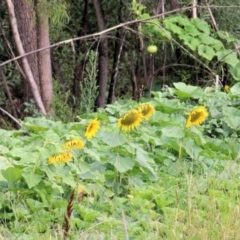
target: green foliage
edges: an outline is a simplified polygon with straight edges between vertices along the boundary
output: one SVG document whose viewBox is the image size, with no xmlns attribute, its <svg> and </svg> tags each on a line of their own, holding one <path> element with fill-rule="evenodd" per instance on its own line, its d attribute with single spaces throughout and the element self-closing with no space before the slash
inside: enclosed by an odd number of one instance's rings
<svg viewBox="0 0 240 240">
<path fill-rule="evenodd" d="M 178 14 L 166 16 L 163 20 L 154 19 L 148 20 L 141 25 L 141 31 L 144 36 L 149 36 L 151 44 L 158 44 L 162 42 L 176 43 L 188 50 L 185 54 L 194 56 L 202 64 L 211 68 L 211 61 L 218 61 L 218 69 L 213 69 L 217 75 L 220 75 L 220 67 L 226 64 L 230 67 L 230 72 L 232 77 L 235 81 L 239 81 L 240 77 L 238 70 L 240 61 L 235 51 L 236 51 L 233 44 L 238 42 L 234 36 L 222 31 L 215 32 L 205 20 L 198 18 L 190 19 L 184 15 Z M 138 18 L 143 20 L 151 15 L 142 12 L 144 6 L 133 1 L 133 5 L 132 9 L 134 13 L 138 12 Z M 141 11 L 137 10 L 141 8 Z"/>
<path fill-rule="evenodd" d="M 52 104 L 53 109 L 57 120 L 61 120 L 63 122 L 74 121 L 76 114 L 73 109 L 73 107 L 68 103 L 71 101 L 72 97 L 70 90 L 66 91 L 63 90 L 58 82 L 59 81 L 53 80 L 54 98 Z"/>
<path fill-rule="evenodd" d="M 38 117 L 42 115 L 41 114 L 37 109 L 35 103 L 33 99 L 30 99 L 29 102 L 25 102 L 24 105 L 24 113 L 28 116 Z"/>
<path fill-rule="evenodd" d="M 26 118 L 23 123 L 28 132 L 22 130 L 14 131 L 0 130 L 0 135 L 4 136 L 0 145 L 0 182 L 2 191 L 0 193 L 0 220 L 16 236 L 25 234 L 30 238 L 34 232 L 42 237 L 56 234 L 61 235 L 61 231 L 54 230 L 63 226 L 63 218 L 70 194 L 79 184 L 83 186 L 86 194 L 80 204 L 75 197 L 73 214 L 70 220 L 71 226 L 71 234 L 78 238 L 87 237 L 92 239 L 99 233 L 107 239 L 124 238 L 122 219 L 122 212 L 126 215 L 128 233 L 131 238 L 146 239 L 157 239 L 164 238 L 169 239 L 185 237 L 192 239 L 215 236 L 221 240 L 226 233 L 233 238 L 237 237 L 240 218 L 235 213 L 240 201 L 240 186 L 237 180 L 240 173 L 239 160 L 239 141 L 238 141 L 240 113 L 238 109 L 240 92 L 239 83 L 229 89 L 228 93 L 212 88 L 203 89 L 181 83 L 175 83 L 175 88 L 166 88 L 164 92 L 154 92 L 151 101 L 156 111 L 152 118 L 141 123 L 140 127 L 133 131 L 125 133 L 118 129 L 117 124 L 119 117 L 129 110 L 138 107 L 138 103 L 131 101 L 120 101 L 96 112 L 87 114 L 89 119 L 98 118 L 101 122 L 101 128 L 95 137 L 90 140 L 85 139 L 84 135 L 88 120 L 80 118 L 78 122 L 66 123 L 39 118 Z M 73 160 L 67 163 L 49 164 L 48 158 L 60 152 L 64 143 L 75 138 L 81 138 L 85 143 L 85 148 L 72 150 Z M 196 105 L 206 106 L 210 115 L 201 126 L 186 128 L 186 114 Z"/>
<path fill-rule="evenodd" d="M 89 53 L 88 57 L 88 61 L 87 61 L 85 70 L 86 72 L 86 77 L 82 80 L 84 81 L 80 81 L 80 94 L 81 92 L 80 101 L 80 108 L 79 112 L 80 114 L 85 113 L 89 113 L 93 111 L 95 100 L 98 93 L 98 88 L 96 84 L 97 68 L 97 53 L 92 50 Z"/>
</svg>

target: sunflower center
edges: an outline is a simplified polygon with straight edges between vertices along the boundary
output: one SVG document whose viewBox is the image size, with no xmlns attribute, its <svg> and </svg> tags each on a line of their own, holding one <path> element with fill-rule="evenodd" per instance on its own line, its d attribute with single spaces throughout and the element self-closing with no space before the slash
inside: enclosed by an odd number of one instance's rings
<svg viewBox="0 0 240 240">
<path fill-rule="evenodd" d="M 90 132 L 94 129 L 94 125 L 92 124 L 90 124 L 88 131 Z"/>
<path fill-rule="evenodd" d="M 201 113 L 199 112 L 193 112 L 195 113 L 191 113 L 191 122 L 193 122 L 197 120 L 201 117 Z"/>
<path fill-rule="evenodd" d="M 142 113 L 144 116 L 148 114 L 150 111 L 151 110 L 149 106 L 145 106 L 142 110 Z"/>
<path fill-rule="evenodd" d="M 133 112 L 131 113 L 130 113 L 122 119 L 122 122 L 121 120 L 122 125 L 131 125 L 135 123 L 137 120 L 138 122 L 139 114 L 138 112 Z"/>
</svg>

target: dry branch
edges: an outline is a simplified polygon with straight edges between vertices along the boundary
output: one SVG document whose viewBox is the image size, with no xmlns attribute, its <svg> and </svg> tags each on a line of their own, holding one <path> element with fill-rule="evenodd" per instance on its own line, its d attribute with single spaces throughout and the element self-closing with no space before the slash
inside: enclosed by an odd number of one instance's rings
<svg viewBox="0 0 240 240">
<path fill-rule="evenodd" d="M 51 48 L 61 45 L 66 44 L 70 44 L 75 41 L 91 39 L 96 39 L 94 38 L 99 37 L 107 33 L 117 29 L 120 28 L 140 22 L 144 22 L 154 18 L 158 18 L 162 16 L 164 14 L 159 14 L 148 18 L 146 18 L 143 20 L 134 20 L 123 23 L 120 24 L 107 29 L 103 31 L 92 34 L 87 35 L 79 37 L 73 38 L 67 40 L 61 41 L 57 43 L 44 47 L 38 49 L 27 53 L 22 54 L 19 56 L 6 61 L 0 64 L 0 66 L 3 66 L 9 63 L 14 61 L 25 57 L 34 53 L 38 52 Z M 180 9 L 176 9 L 168 12 L 163 13 L 166 15 L 180 11 L 178 10 Z M 187 7 L 185 8 L 181 8 L 182 11 L 193 8 L 191 7 Z M 8 1 L 12 1 L 10 0 L 5 0 Z"/>
</svg>

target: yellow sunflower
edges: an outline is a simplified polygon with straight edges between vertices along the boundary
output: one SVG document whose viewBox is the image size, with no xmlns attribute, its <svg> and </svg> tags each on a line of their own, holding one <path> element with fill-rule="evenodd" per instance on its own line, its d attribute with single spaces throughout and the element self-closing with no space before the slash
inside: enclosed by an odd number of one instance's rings
<svg viewBox="0 0 240 240">
<path fill-rule="evenodd" d="M 69 150 L 78 149 L 82 149 L 84 146 L 84 142 L 80 139 L 74 139 L 67 141 L 62 148 L 64 150 Z"/>
<path fill-rule="evenodd" d="M 148 103 L 143 103 L 145 104 L 140 105 L 138 109 L 139 113 L 140 111 L 143 116 L 143 118 L 147 120 L 150 119 L 150 118 L 155 112 L 154 106 L 152 104 Z"/>
<path fill-rule="evenodd" d="M 131 110 L 128 112 L 118 120 L 118 127 L 122 129 L 122 130 L 129 131 L 135 128 L 136 127 L 138 127 L 143 119 L 143 115 L 137 110 L 133 109 L 135 110 Z"/>
<path fill-rule="evenodd" d="M 100 127 L 100 122 L 97 118 L 93 120 L 89 122 L 89 123 L 87 127 L 85 132 L 85 136 L 87 139 L 91 139 L 94 135 L 95 136 L 98 131 Z"/>
<path fill-rule="evenodd" d="M 83 198 L 85 191 L 84 187 L 81 185 L 79 185 L 77 189 L 77 193 L 78 201 L 79 201 Z"/>
<path fill-rule="evenodd" d="M 193 125 L 200 125 L 206 118 L 209 114 L 208 113 L 206 107 L 202 106 L 200 106 L 193 109 L 193 110 L 188 113 L 188 116 L 186 126 L 187 128 Z"/>
<path fill-rule="evenodd" d="M 48 159 L 48 161 L 50 164 L 61 163 L 69 162 L 72 158 L 72 154 L 68 152 L 65 152 L 61 153 L 57 155 L 53 156 Z"/>
<path fill-rule="evenodd" d="M 230 86 L 229 85 L 225 85 L 224 88 L 225 90 L 229 90 L 230 88 Z"/>
</svg>

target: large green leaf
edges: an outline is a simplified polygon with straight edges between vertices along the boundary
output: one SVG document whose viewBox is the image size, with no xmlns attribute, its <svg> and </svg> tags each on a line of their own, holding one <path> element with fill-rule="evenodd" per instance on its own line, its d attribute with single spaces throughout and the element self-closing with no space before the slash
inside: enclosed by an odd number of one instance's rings
<svg viewBox="0 0 240 240">
<path fill-rule="evenodd" d="M 224 114 L 225 116 L 230 118 L 234 116 L 240 117 L 240 109 L 233 107 L 228 107 L 224 109 Z"/>
<path fill-rule="evenodd" d="M 141 166 L 147 169 L 154 175 L 155 175 L 155 171 L 154 170 L 150 164 L 149 161 L 149 157 L 147 153 L 148 152 L 146 152 L 142 149 L 137 149 L 136 154 L 136 160 L 140 166 Z"/>
<path fill-rule="evenodd" d="M 45 207 L 47 206 L 43 203 L 33 199 L 29 198 L 25 200 L 27 201 L 26 202 L 31 210 L 34 212 L 44 208 Z"/>
<path fill-rule="evenodd" d="M 21 159 L 21 162 L 24 163 L 35 163 L 39 156 L 39 154 L 35 152 L 29 152 L 29 150 L 24 148 L 28 148 L 27 146 L 25 147 L 16 147 L 11 150 L 10 150 L 8 154 L 9 154 L 13 157 L 19 159 Z"/>
<path fill-rule="evenodd" d="M 99 134 L 99 136 L 103 142 L 112 147 L 120 146 L 121 145 L 125 143 L 126 141 L 125 137 L 124 136 L 117 133 L 111 132 L 101 132 L 101 134 Z"/>
<path fill-rule="evenodd" d="M 210 33 L 210 29 L 211 29 L 209 24 L 204 20 L 199 18 L 192 18 L 191 21 L 196 28 L 205 33 L 208 34 Z"/>
<path fill-rule="evenodd" d="M 230 32 L 218 31 L 217 33 L 220 38 L 224 40 L 228 43 L 235 42 L 237 42 L 237 39 L 233 36 L 228 33 Z"/>
<path fill-rule="evenodd" d="M 209 61 L 211 61 L 215 55 L 215 52 L 213 48 L 209 46 L 202 44 L 201 43 L 198 47 L 198 54 Z"/>
<path fill-rule="evenodd" d="M 193 86 L 187 85 L 186 84 L 182 82 L 177 82 L 179 83 L 173 83 L 176 89 L 175 93 L 181 100 L 185 100 L 189 98 L 193 98 L 196 99 L 202 96 L 204 92 L 203 91 L 200 87 Z"/>
<path fill-rule="evenodd" d="M 168 126 L 161 129 L 163 135 L 167 137 L 178 138 L 183 138 L 185 134 L 182 128 L 181 128 L 177 126 Z"/>
<path fill-rule="evenodd" d="M 94 160 L 99 161 L 100 161 L 100 157 L 96 151 L 97 150 L 86 148 L 83 149 L 84 153 L 85 153 L 93 158 Z"/>
<path fill-rule="evenodd" d="M 9 182 L 15 182 L 19 180 L 21 178 L 22 170 L 18 168 L 12 167 L 9 168 L 4 170 L 1 170 L 3 177 Z"/>
<path fill-rule="evenodd" d="M 167 21 L 165 23 L 166 29 L 167 29 L 172 32 L 179 35 L 182 35 L 184 32 L 183 28 L 182 28 L 171 22 Z"/>
<path fill-rule="evenodd" d="M 134 163 L 132 159 L 129 157 L 124 157 L 118 154 L 114 156 L 112 155 L 110 160 L 109 158 L 109 163 L 110 163 L 115 166 L 115 167 L 118 171 L 122 173 L 132 169 L 134 167 Z"/>
<path fill-rule="evenodd" d="M 230 67 L 229 71 L 235 80 L 240 81 L 240 62 L 239 60 L 235 67 Z M 236 87 L 235 88 L 236 90 Z M 232 89 L 231 90 L 232 92 Z"/>
<path fill-rule="evenodd" d="M 215 38 L 212 37 L 207 34 L 201 34 L 199 37 L 201 41 L 202 44 L 207 45 L 213 45 L 215 42 Z"/>
<path fill-rule="evenodd" d="M 171 113 L 178 112 L 184 110 L 183 106 L 182 108 L 180 101 L 179 103 L 179 100 L 171 100 L 167 99 L 163 98 L 165 99 L 160 100 L 158 105 L 154 108 L 157 108 L 155 109 L 163 113 Z"/>
<path fill-rule="evenodd" d="M 234 95 L 240 95 L 240 82 L 237 83 L 230 88 L 231 93 Z"/>
<path fill-rule="evenodd" d="M 198 146 L 193 139 L 184 139 L 182 146 L 190 157 L 194 160 L 196 160 L 201 152 L 202 151 L 201 147 Z"/>
<path fill-rule="evenodd" d="M 196 50 L 198 46 L 201 42 L 199 39 L 199 38 L 188 36 L 190 35 L 185 35 L 187 36 L 183 36 L 181 39 L 185 42 L 183 43 L 193 51 L 195 51 Z"/>
<path fill-rule="evenodd" d="M 26 171 L 22 173 L 22 175 L 25 180 L 27 184 L 30 189 L 37 185 L 41 180 L 41 175 Z"/>
<path fill-rule="evenodd" d="M 234 69 L 239 69 L 239 61 L 238 57 L 236 53 L 229 49 L 223 49 L 225 50 L 218 51 L 217 50 L 216 55 L 218 59 L 218 61 L 223 62 L 229 64 L 232 68 L 229 70 Z M 237 76 L 239 76 L 238 73 Z"/>
<path fill-rule="evenodd" d="M 0 145 L 0 153 L 3 154 L 10 152 L 8 151 L 10 150 L 6 147 L 2 145 Z"/>
<path fill-rule="evenodd" d="M 229 127 L 235 130 L 239 130 L 240 124 L 240 117 L 238 116 L 230 116 L 232 117 L 227 117 L 225 120 L 225 121 L 228 125 Z"/>
<path fill-rule="evenodd" d="M 190 24 L 191 25 L 187 25 L 184 27 L 187 33 L 192 36 L 195 37 L 199 35 L 200 35 L 200 33 L 194 25 Z"/>
</svg>

